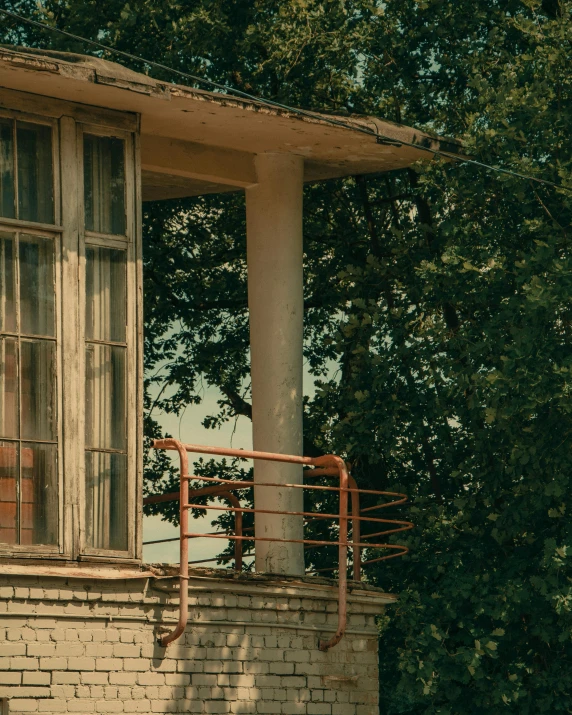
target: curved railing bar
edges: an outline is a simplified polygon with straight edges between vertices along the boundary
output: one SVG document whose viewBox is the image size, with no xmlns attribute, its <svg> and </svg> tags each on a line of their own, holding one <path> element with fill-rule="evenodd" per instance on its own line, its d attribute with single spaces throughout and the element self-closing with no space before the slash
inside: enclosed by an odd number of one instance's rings
<svg viewBox="0 0 572 715">
<path fill-rule="evenodd" d="M 361 548 L 390 549 L 397 549 L 408 548 L 399 544 L 375 543 L 359 542 L 354 544 L 353 541 L 341 541 L 301 540 L 270 537 L 242 536 L 231 535 L 224 532 L 219 532 L 207 534 L 203 532 L 187 532 L 187 538 L 199 538 L 203 537 L 208 538 L 247 541 L 259 541 L 281 543 L 303 543 L 318 546 L 344 546 L 348 548 L 355 545 Z M 403 531 L 410 530 L 405 528 L 399 531 Z"/>
<path fill-rule="evenodd" d="M 189 575 L 188 552 L 188 539 L 183 536 L 188 529 L 188 511 L 182 507 L 188 502 L 189 491 L 188 458 L 187 451 L 179 441 L 169 440 L 173 448 L 179 453 L 180 463 L 180 498 L 179 507 L 180 549 L 179 580 L 179 615 L 178 622 L 174 630 L 164 635 L 158 637 L 158 641 L 161 646 L 166 647 L 184 633 L 188 620 L 188 587 Z"/>
<path fill-rule="evenodd" d="M 267 482 L 257 483 L 255 487 L 274 487 L 329 491 L 340 492 L 342 488 L 323 485 L 310 485 L 297 483 Z M 254 481 L 225 479 L 217 477 L 210 477 L 198 475 L 191 475 L 192 479 L 230 485 L 236 490 L 251 488 L 254 486 Z M 361 489 L 357 489 L 349 487 L 344 490 L 348 492 L 357 491 L 361 494 L 370 494 L 378 496 L 397 496 L 401 499 L 392 502 L 388 502 L 380 506 L 393 506 L 407 502 L 407 496 L 400 493 Z M 304 472 L 304 476 L 313 475 L 314 470 Z M 328 474 L 319 474 L 315 476 L 332 476 Z M 371 507 L 361 510 L 368 511 Z M 237 452 L 242 452 L 242 450 L 237 450 Z M 381 508 L 377 505 L 375 508 Z M 272 461 L 268 459 L 264 461 Z"/>
<path fill-rule="evenodd" d="M 316 519 L 331 519 L 338 518 L 338 514 L 327 513 L 309 512 L 270 510 L 251 508 L 245 507 L 241 507 L 237 510 L 247 513 L 258 513 L 279 515 L 286 516 L 307 516 Z M 360 521 L 365 521 L 369 523 L 384 523 L 411 524 L 411 522 L 370 517 L 355 516 L 351 518 Z M 188 509 L 221 510 L 221 507 L 216 505 L 207 505 L 190 503 L 185 507 Z M 232 512 L 238 509 L 234 508 L 227 508 L 226 511 Z M 346 493 L 351 493 L 351 490 L 346 490 Z"/>
<path fill-rule="evenodd" d="M 397 553 L 392 554 L 364 561 L 363 565 L 374 563 L 387 560 L 405 555 L 405 554 L 409 553 L 410 549 L 406 546 L 402 545 L 392 545 L 398 548 L 403 549 Z M 387 548 L 390 545 L 386 545 Z"/>
<path fill-rule="evenodd" d="M 328 640 L 319 640 L 319 649 L 324 652 L 338 644 L 343 637 L 347 626 L 347 568 L 341 565 L 347 563 L 348 547 L 347 543 L 348 535 L 348 490 L 349 476 L 345 462 L 339 457 L 331 456 L 339 470 L 340 480 L 339 513 L 339 561 L 340 567 L 338 575 L 338 626 L 335 634 Z"/>
<path fill-rule="evenodd" d="M 180 521 L 180 555 L 179 594 L 180 610 L 178 623 L 174 630 L 158 639 L 162 646 L 167 646 L 182 634 L 188 621 L 188 538 L 218 538 L 235 541 L 235 569 L 242 570 L 242 545 L 244 541 L 259 541 L 289 543 L 302 543 L 307 547 L 338 546 L 338 626 L 333 638 L 319 641 L 319 648 L 325 651 L 334 646 L 343 638 L 347 625 L 347 576 L 348 548 L 352 548 L 354 581 L 361 578 L 361 549 L 387 549 L 399 552 L 363 562 L 368 564 L 402 555 L 410 550 L 403 545 L 368 542 L 364 540 L 412 529 L 412 522 L 360 516 L 362 512 L 404 503 L 407 496 L 399 493 L 359 489 L 346 464 L 340 457 L 329 455 L 317 458 L 196 445 L 186 445 L 172 438 L 153 442 L 153 448 L 179 452 L 181 468 L 180 492 L 147 497 L 144 503 L 158 503 L 179 499 Z M 253 481 L 221 479 L 188 474 L 188 452 L 240 458 L 300 464 L 314 469 L 305 470 L 304 476 L 339 478 L 339 486 L 269 483 L 256 484 L 261 487 L 286 487 L 339 492 L 339 514 L 322 514 L 315 512 L 289 512 L 243 508 L 233 492 L 254 487 Z M 298 540 L 243 535 L 242 514 L 255 512 L 285 516 L 302 516 L 308 519 L 338 519 L 338 541 L 327 541 L 306 539 Z M 222 508 L 235 514 L 235 535 L 222 532 L 202 533 L 188 531 L 188 514 L 190 509 L 222 509 L 217 505 L 189 503 L 189 496 L 218 496 L 227 500 L 232 506 Z M 399 497 L 394 501 L 360 510 L 360 494 Z M 360 521 L 399 525 L 399 527 L 361 536 Z M 190 479 L 217 483 L 189 491 Z M 348 538 L 348 521 L 352 521 L 352 539 Z M 348 512 L 349 494 L 351 498 L 351 518 Z M 336 571 L 335 567 L 316 571 Z M 214 558 L 192 562 L 206 563 Z"/>
</svg>

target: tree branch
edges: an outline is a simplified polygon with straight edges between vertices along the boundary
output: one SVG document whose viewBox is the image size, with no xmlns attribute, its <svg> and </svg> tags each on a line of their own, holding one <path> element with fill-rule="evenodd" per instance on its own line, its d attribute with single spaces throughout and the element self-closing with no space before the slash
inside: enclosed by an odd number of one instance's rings
<svg viewBox="0 0 572 715">
<path fill-rule="evenodd" d="M 227 399 L 230 406 L 234 411 L 237 416 L 245 416 L 252 420 L 252 405 L 248 402 L 239 394 L 235 391 L 225 386 L 218 387 Z M 315 457 L 322 456 L 323 452 L 306 433 L 303 437 L 303 452 L 304 456 Z"/>
<path fill-rule="evenodd" d="M 427 243 L 431 252 L 434 253 L 434 243 L 435 233 L 430 204 L 419 192 L 415 192 L 414 200 L 416 205 L 419 222 L 426 227 L 426 235 Z M 457 332 L 460 326 L 460 321 L 458 313 L 455 307 L 449 302 L 445 302 L 442 307 L 445 323 L 449 330 L 454 333 Z M 419 184 L 418 175 L 411 169 L 407 169 L 412 189 L 417 189 Z"/>
<path fill-rule="evenodd" d="M 361 196 L 364 213 L 374 255 L 378 258 L 383 258 L 384 256 L 378 234 L 368 194 L 366 178 L 362 175 L 356 175 L 355 180 Z M 383 279 L 382 284 L 382 292 L 390 309 L 394 307 L 395 303 L 388 280 Z"/>
<path fill-rule="evenodd" d="M 252 420 L 252 405 L 245 400 L 239 393 L 223 385 L 219 385 L 219 388 L 223 394 L 227 399 L 229 405 L 234 411 L 237 416 L 244 416 Z"/>
</svg>

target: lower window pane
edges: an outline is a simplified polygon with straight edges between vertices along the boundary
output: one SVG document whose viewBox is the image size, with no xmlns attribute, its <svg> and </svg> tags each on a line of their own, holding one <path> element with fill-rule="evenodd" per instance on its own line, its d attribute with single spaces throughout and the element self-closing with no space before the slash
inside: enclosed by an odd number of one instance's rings
<svg viewBox="0 0 572 715">
<path fill-rule="evenodd" d="M 86 446 L 95 448 L 124 450 L 126 446 L 125 391 L 125 348 L 98 344 L 87 344 L 86 352 Z"/>
<path fill-rule="evenodd" d="M 0 338 L 0 437 L 11 438 L 18 438 L 18 373 L 17 340 L 12 338 Z"/>
<path fill-rule="evenodd" d="M 21 355 L 21 432 L 23 439 L 56 440 L 55 375 L 55 344 L 50 341 L 27 341 L 22 340 L 20 345 Z"/>
<path fill-rule="evenodd" d="M 88 548 L 124 551 L 128 550 L 127 521 L 127 456 L 122 454 L 95 452 L 86 452 L 86 528 Z"/>
<path fill-rule="evenodd" d="M 0 543 L 18 544 L 17 517 L 18 519 L 17 498 L 18 466 L 18 443 L 0 442 Z"/>
<path fill-rule="evenodd" d="M 126 255 L 125 251 L 96 246 L 86 246 L 86 339 L 119 342 L 125 341 L 126 333 Z"/>
<path fill-rule="evenodd" d="M 21 514 L 20 543 L 25 544 L 34 544 L 53 545 L 57 544 L 58 516 L 58 501 L 56 451 L 56 445 L 43 444 L 23 443 L 21 455 Z"/>
</svg>

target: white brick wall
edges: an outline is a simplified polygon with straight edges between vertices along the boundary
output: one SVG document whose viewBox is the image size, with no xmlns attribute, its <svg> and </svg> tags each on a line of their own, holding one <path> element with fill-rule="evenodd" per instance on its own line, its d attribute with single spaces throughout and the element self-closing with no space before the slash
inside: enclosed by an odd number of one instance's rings
<svg viewBox="0 0 572 715">
<path fill-rule="evenodd" d="M 268 579 L 191 578 L 189 624 L 183 636 L 165 650 L 157 644 L 157 634 L 175 620 L 177 601 L 172 579 L 117 581 L 9 575 L 0 577 L 0 697 L 10 697 L 10 715 L 32 712 L 71 713 L 248 713 L 286 715 L 377 715 L 378 689 L 376 617 L 389 600 L 377 591 L 355 592 L 350 600 L 348 633 L 339 645 L 325 653 L 318 650 L 319 637 L 330 637 L 337 624 L 336 590 L 320 580 L 299 582 Z"/>
</svg>

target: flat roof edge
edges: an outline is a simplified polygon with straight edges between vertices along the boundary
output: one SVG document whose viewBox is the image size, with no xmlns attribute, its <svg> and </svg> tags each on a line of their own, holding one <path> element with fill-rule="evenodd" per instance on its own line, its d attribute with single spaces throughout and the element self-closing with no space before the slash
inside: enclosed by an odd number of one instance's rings
<svg viewBox="0 0 572 715">
<path fill-rule="evenodd" d="M 12 68 L 58 75 L 74 80 L 78 80 L 147 96 L 166 101 L 178 99 L 210 103 L 225 107 L 314 124 L 322 125 L 331 129 L 354 130 L 381 141 L 385 138 L 431 152 L 444 152 L 463 155 L 462 143 L 458 140 L 435 135 L 381 118 L 364 115 L 343 116 L 311 110 L 275 106 L 261 98 L 250 99 L 236 95 L 213 92 L 178 84 L 161 81 L 130 69 L 118 63 L 87 55 L 15 46 L 0 45 L 0 62 L 9 64 Z"/>
</svg>

